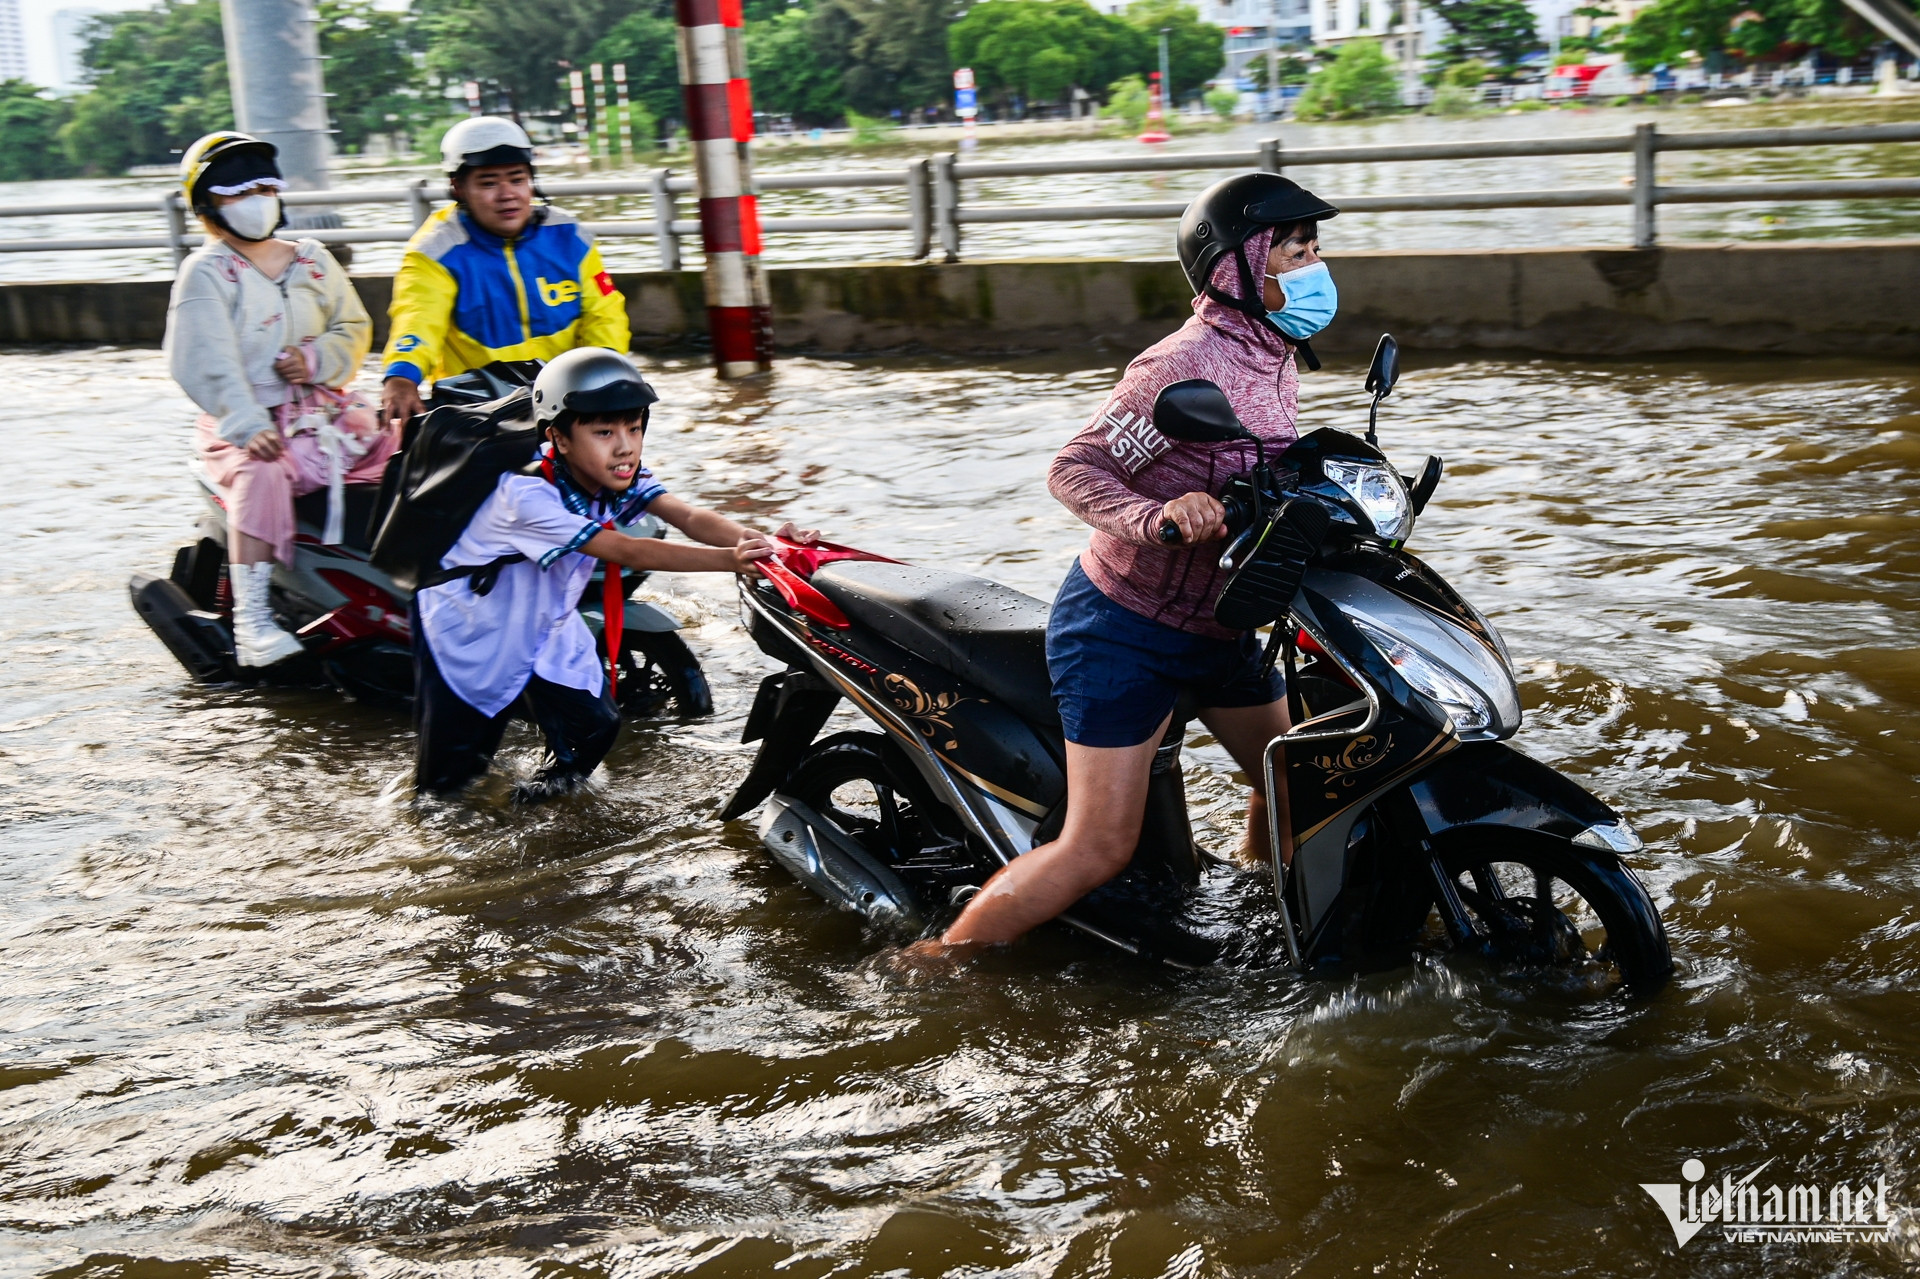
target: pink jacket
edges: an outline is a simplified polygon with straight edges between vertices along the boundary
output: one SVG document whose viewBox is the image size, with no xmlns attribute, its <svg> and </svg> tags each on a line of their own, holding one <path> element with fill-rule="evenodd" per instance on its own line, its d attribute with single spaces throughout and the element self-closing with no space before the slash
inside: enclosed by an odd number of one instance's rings
<svg viewBox="0 0 1920 1279">
<path fill-rule="evenodd" d="M 1164 503 L 1190 492 L 1219 493 L 1230 475 L 1253 468 L 1257 455 L 1252 443 L 1196 444 L 1173 441 L 1151 427 L 1153 403 L 1161 388 L 1184 379 L 1205 378 L 1220 385 L 1243 424 L 1265 442 L 1270 460 L 1296 438 L 1298 376 L 1291 344 L 1245 314 L 1205 296 L 1194 299 L 1194 315 L 1176 332 L 1136 357 L 1101 408 L 1055 457 L 1048 474 L 1049 489 L 1058 500 L 1093 529 L 1088 550 L 1079 557 L 1082 569 L 1101 592 L 1131 611 L 1180 630 L 1220 639 L 1236 635 L 1214 623 L 1211 606 L 1225 578 L 1218 565 L 1222 541 L 1192 547 L 1163 545 L 1156 539 Z M 1222 292 L 1239 295 L 1238 269 L 1230 254 L 1215 271 L 1212 283 Z M 1262 230 L 1247 242 L 1248 261 L 1261 271 L 1272 233 Z"/>
</svg>

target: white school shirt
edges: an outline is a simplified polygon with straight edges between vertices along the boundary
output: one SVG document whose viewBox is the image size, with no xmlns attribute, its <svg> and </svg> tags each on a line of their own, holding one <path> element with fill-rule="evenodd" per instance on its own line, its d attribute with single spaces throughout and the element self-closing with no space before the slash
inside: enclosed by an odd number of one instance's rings
<svg viewBox="0 0 1920 1279">
<path fill-rule="evenodd" d="M 515 553 L 527 559 L 503 566 L 490 593 L 479 596 L 466 577 L 424 589 L 416 595 L 423 637 L 445 682 L 461 699 L 489 718 L 510 707 L 533 675 L 599 697 L 605 677 L 603 657 L 576 606 L 592 575 L 595 559 L 578 550 L 611 520 L 624 525 L 638 519 L 648 503 L 667 490 L 642 468 L 630 489 L 611 502 L 588 498 L 562 476 L 558 484 L 536 475 L 504 474 L 441 563 L 442 568 L 483 565 Z"/>
</svg>

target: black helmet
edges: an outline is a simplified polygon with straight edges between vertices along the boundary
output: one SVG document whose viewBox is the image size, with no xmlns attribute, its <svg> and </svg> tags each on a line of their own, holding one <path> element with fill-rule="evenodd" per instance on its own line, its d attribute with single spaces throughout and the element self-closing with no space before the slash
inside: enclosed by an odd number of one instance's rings
<svg viewBox="0 0 1920 1279">
<path fill-rule="evenodd" d="M 566 430 L 580 414 L 638 413 L 645 424 L 649 407 L 659 398 L 629 358 L 607 348 L 579 347 L 558 356 L 542 368 L 531 387 L 535 421 L 539 427 L 556 426 Z"/>
<path fill-rule="evenodd" d="M 1246 240 L 1262 228 L 1337 217 L 1337 209 L 1285 177 L 1267 173 L 1250 173 L 1226 179 L 1208 188 L 1190 203 L 1178 227 L 1178 256 L 1196 296 L 1203 295 L 1263 319 L 1265 311 L 1258 282 L 1265 270 L 1256 272 L 1240 252 L 1241 296 L 1232 298 L 1214 289 L 1210 280 L 1222 256 L 1240 249 Z"/>
</svg>

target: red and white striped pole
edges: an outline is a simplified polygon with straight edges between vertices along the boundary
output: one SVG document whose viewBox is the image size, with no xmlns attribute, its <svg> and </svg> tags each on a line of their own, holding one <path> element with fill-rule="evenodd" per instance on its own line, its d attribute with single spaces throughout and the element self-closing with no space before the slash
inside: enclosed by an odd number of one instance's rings
<svg viewBox="0 0 1920 1279">
<path fill-rule="evenodd" d="M 716 365 L 721 378 L 742 377 L 771 368 L 772 342 L 769 293 L 760 263 L 761 239 L 751 175 L 750 143 L 753 133 L 749 83 L 741 40 L 742 0 L 675 0 L 679 70 L 695 162 L 699 210 L 705 260 L 705 292 Z"/>
</svg>

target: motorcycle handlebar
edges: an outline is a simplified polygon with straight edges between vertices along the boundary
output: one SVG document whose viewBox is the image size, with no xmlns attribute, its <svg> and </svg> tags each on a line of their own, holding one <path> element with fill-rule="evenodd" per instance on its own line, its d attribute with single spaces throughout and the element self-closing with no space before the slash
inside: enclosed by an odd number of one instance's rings
<svg viewBox="0 0 1920 1279">
<path fill-rule="evenodd" d="M 1252 522 L 1254 512 L 1250 504 L 1233 495 L 1222 499 L 1225 515 L 1224 519 L 1229 535 L 1235 535 L 1245 530 Z M 1158 540 L 1165 545 L 1181 544 L 1182 536 L 1179 526 L 1170 519 L 1163 519 L 1158 530 Z"/>
</svg>

